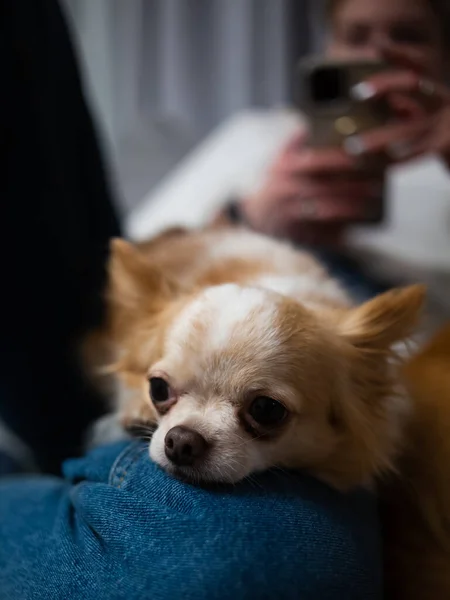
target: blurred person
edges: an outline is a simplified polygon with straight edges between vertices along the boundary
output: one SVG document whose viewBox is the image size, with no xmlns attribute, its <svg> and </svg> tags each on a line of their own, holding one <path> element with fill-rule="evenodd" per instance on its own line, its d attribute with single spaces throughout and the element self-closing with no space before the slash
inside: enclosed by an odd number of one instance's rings
<svg viewBox="0 0 450 600">
<path fill-rule="evenodd" d="M 358 216 L 361 202 L 372 194 L 377 198 L 382 181 L 362 181 L 358 173 L 362 156 L 384 152 L 390 166 L 430 153 L 439 153 L 450 167 L 450 90 L 444 83 L 450 52 L 447 35 L 450 31 L 450 14 L 445 0 L 380 0 L 375 3 L 370 0 L 331 0 L 328 4 L 330 34 L 326 49 L 327 57 L 341 59 L 383 58 L 392 64 L 392 70 L 378 75 L 354 91 L 362 102 L 376 96 L 395 100 L 408 115 L 401 123 L 384 127 L 361 136 L 351 138 L 342 149 L 309 149 L 307 132 L 301 131 L 290 140 L 273 165 L 263 186 L 254 194 L 242 199 L 239 208 L 246 221 L 258 230 L 303 241 L 333 246 L 342 242 L 346 224 L 335 225 L 333 221 Z M 428 102 L 431 95 L 435 101 Z M 422 94 L 423 103 L 417 94 Z"/>
<path fill-rule="evenodd" d="M 119 228 L 64 20 L 56 0 L 3 0 L 0 4 L 2 91 L 2 236 L 3 326 L 1 331 L 0 412 L 5 424 L 0 424 L 0 598 L 7 600 L 102 600 L 154 598 L 175 598 L 216 600 L 262 598 L 381 599 L 382 587 L 378 515 L 373 495 L 363 491 L 343 496 L 299 474 L 278 473 L 261 475 L 234 488 L 198 489 L 169 477 L 148 459 L 146 442 L 126 442 L 104 446 L 83 457 L 63 463 L 63 476 L 29 475 L 1 477 L 28 468 L 34 456 L 41 471 L 59 472 L 62 459 L 79 453 L 83 428 L 99 413 L 96 396 L 82 376 L 75 348 L 82 334 L 100 323 L 104 314 L 101 299 L 109 237 L 118 235 Z"/>
<path fill-rule="evenodd" d="M 322 257 L 363 296 L 398 283 L 403 275 L 395 265 L 377 265 L 376 275 L 367 276 L 366 265 L 361 264 L 361 252 L 355 260 L 346 244 L 346 237 L 353 223 L 364 221 L 363 209 L 372 203 L 379 203 L 384 181 L 384 172 L 377 178 L 361 177 L 361 166 L 364 160 L 373 156 L 382 156 L 387 169 L 430 154 L 437 154 L 450 169 L 450 89 L 445 83 L 450 55 L 450 5 L 444 0 L 329 0 L 326 5 L 329 30 L 325 55 L 337 59 L 379 58 L 391 64 L 392 68 L 359 85 L 352 92 L 361 103 L 373 98 L 386 98 L 390 104 L 397 121 L 364 134 L 348 137 L 342 148 L 313 149 L 308 147 L 308 130 L 300 129 L 286 144 L 270 167 L 262 185 L 255 191 L 230 204 L 225 212 L 228 218 L 264 233 L 288 239 L 320 252 Z M 433 305 L 433 313 L 441 318 L 450 314 L 450 306 L 443 306 L 441 297 Z M 412 268 L 411 279 L 427 279 L 428 275 Z"/>
</svg>

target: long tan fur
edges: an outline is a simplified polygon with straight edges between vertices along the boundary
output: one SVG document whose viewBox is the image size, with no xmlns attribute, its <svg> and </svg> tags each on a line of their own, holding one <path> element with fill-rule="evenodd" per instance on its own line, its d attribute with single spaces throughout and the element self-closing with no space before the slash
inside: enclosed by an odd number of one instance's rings
<svg viewBox="0 0 450 600">
<path fill-rule="evenodd" d="M 287 427 L 270 443 L 260 447 L 266 462 L 289 468 L 303 468 L 335 487 L 345 489 L 372 482 L 374 477 L 392 470 L 402 441 L 402 432 L 408 417 L 407 404 L 401 390 L 394 345 L 409 337 L 416 326 L 424 298 L 424 289 L 420 286 L 389 292 L 360 307 L 354 307 L 344 294 L 336 292 L 328 274 L 311 256 L 274 241 L 242 231 L 225 228 L 217 228 L 191 233 L 180 230 L 171 231 L 148 243 L 134 247 L 120 240 L 113 242 L 110 266 L 108 340 L 114 356 L 111 362 L 121 381 L 121 392 L 115 402 L 125 427 L 137 420 L 160 422 L 168 418 L 157 414 L 148 394 L 148 379 L 152 366 L 162 360 L 166 352 L 168 332 L 185 307 L 205 291 L 230 282 L 245 290 L 264 284 L 255 282 L 281 277 L 288 282 L 300 276 L 302 284 L 297 291 L 278 297 L 268 289 L 267 302 L 276 302 L 277 316 L 273 326 L 284 341 L 280 355 L 258 364 L 256 343 L 254 354 L 246 354 L 245 347 L 253 343 L 251 339 L 233 343 L 233 352 L 227 360 L 241 365 L 249 361 L 249 367 L 240 372 L 237 385 L 244 386 L 260 373 L 270 374 L 270 363 L 278 375 L 282 372 L 288 392 L 282 400 L 288 407 L 292 416 Z M 201 356 L 196 347 L 203 349 L 202 336 L 211 334 L 199 320 L 196 336 L 189 343 L 194 355 Z M 298 443 L 306 438 L 308 418 L 315 433 L 307 448 Z M 303 399 L 301 409 L 296 403 L 297 394 Z M 223 372 L 223 386 L 230 374 Z M 305 404 L 307 397 L 317 399 Z"/>
</svg>

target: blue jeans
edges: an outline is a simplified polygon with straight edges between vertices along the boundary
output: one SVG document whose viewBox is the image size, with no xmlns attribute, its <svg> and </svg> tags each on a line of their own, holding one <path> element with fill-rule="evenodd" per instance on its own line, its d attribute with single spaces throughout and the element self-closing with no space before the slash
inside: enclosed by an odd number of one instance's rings
<svg viewBox="0 0 450 600">
<path fill-rule="evenodd" d="M 0 485 L 0 600 L 134 600 L 146 598 L 161 600 L 290 599 L 295 600 L 382 599 L 379 529 L 375 498 L 364 492 L 344 496 L 307 477 L 279 472 L 267 473 L 234 487 L 196 488 L 170 478 L 149 460 L 145 444 L 127 442 L 97 449 L 84 458 L 65 463 L 63 479 L 48 477 L 6 477 Z"/>
</svg>

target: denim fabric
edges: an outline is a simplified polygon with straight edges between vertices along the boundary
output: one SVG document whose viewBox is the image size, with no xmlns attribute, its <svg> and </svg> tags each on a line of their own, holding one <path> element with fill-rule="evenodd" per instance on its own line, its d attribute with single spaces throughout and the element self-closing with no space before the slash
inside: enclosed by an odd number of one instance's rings
<svg viewBox="0 0 450 600">
<path fill-rule="evenodd" d="M 99 448 L 86 457 L 65 463 L 65 478 L 6 478 L 0 486 L 0 600 L 165 600 L 286 599 L 298 600 L 381 599 L 380 543 L 376 501 L 370 494 L 341 495 L 319 483 L 303 476 L 278 472 L 264 474 L 234 487 L 196 488 L 170 478 L 149 460 L 145 444 L 132 442 Z"/>
</svg>

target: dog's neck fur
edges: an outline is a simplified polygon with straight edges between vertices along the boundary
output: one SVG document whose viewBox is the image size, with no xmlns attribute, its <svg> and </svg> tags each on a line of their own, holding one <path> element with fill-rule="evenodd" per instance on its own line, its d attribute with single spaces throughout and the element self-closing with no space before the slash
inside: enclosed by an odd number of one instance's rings
<svg viewBox="0 0 450 600">
<path fill-rule="evenodd" d="M 233 283 L 270 289 L 303 302 L 332 307 L 349 307 L 352 303 L 350 297 L 311 254 L 296 249 L 287 243 L 283 243 L 245 229 L 213 228 L 194 234 L 165 235 L 150 242 L 139 246 L 142 253 L 161 268 L 189 287 L 204 287 L 218 285 L 225 283 Z"/>
</svg>

